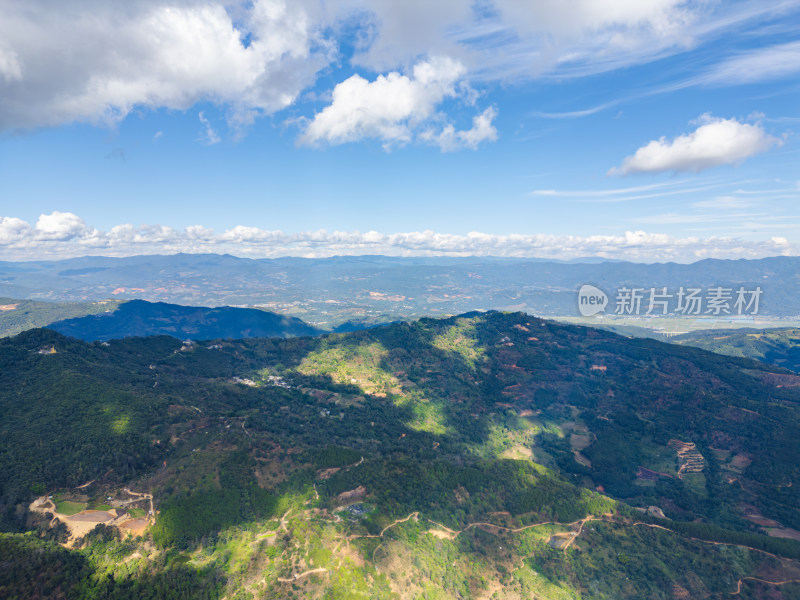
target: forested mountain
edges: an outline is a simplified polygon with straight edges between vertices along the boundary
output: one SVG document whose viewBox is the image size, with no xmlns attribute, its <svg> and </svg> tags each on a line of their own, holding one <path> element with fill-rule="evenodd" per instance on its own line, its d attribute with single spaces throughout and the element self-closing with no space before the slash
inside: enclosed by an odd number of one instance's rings
<svg viewBox="0 0 800 600">
<path fill-rule="evenodd" d="M 679 344 L 697 347 L 729 356 L 746 357 L 781 366 L 796 372 L 800 372 L 800 331 L 796 328 L 778 328 L 765 330 L 749 329 L 743 329 L 735 331 L 725 330 L 710 330 L 698 331 L 670 338 L 670 341 Z"/>
<path fill-rule="evenodd" d="M 213 341 L 187 345 L 167 336 L 88 343 L 36 329 L 0 342 L 0 495 L 5 534 L 0 537 L 0 563 L 20 566 L 0 575 L 0 595 L 30 597 L 32 589 L 48 589 L 69 598 L 175 597 L 180 598 L 321 598 L 372 597 L 598 599 L 729 598 L 798 598 L 800 573 L 800 377 L 778 367 L 646 339 L 628 339 L 608 332 L 553 323 L 520 313 L 475 313 L 318 337 Z M 156 513 L 141 537 L 124 537 L 124 527 L 102 526 L 79 537 L 68 512 L 94 507 L 95 511 L 123 510 L 133 492 L 151 494 Z M 26 511 L 29 502 L 47 493 L 59 515 Z M 68 541 L 69 551 L 49 540 Z"/>
<path fill-rule="evenodd" d="M 250 337 L 291 337 L 322 334 L 322 332 L 299 319 L 256 309 L 228 307 L 213 308 L 182 306 L 158 302 L 152 303 L 140 300 L 133 300 L 119 304 L 117 310 L 59 321 L 48 324 L 48 328 L 63 334 L 87 341 L 101 341 L 129 337 L 141 337 L 157 335 L 168 335 L 183 339 L 205 340 L 210 339 L 234 339 Z"/>
<path fill-rule="evenodd" d="M 121 302 L 117 300 L 103 300 L 95 302 L 49 302 L 9 298 L 0 298 L 0 337 L 15 335 L 29 329 L 44 327 L 56 322 L 115 310 Z"/>
</svg>

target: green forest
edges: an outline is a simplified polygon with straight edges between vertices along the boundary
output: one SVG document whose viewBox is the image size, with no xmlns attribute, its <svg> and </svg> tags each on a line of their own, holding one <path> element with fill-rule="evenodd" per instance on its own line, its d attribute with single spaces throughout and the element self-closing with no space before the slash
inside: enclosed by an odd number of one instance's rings
<svg viewBox="0 0 800 600">
<path fill-rule="evenodd" d="M 188 345 L 166 336 L 87 343 L 47 330 L 31 330 L 0 342 L 0 560 L 0 596 L 14 598 L 406 598 L 582 598 L 726 598 L 740 587 L 741 598 L 794 598 L 800 589 L 800 541 L 766 534 L 800 529 L 800 388 L 780 384 L 787 371 L 750 360 L 538 319 L 525 314 L 491 312 L 392 324 L 364 331 L 285 339 L 216 340 Z M 49 497 L 89 510 L 127 514 L 75 536 L 74 517 L 33 509 L 31 502 Z M 148 522 L 140 536 L 119 525 L 125 519 Z M 147 503 L 129 492 L 152 494 L 153 515 Z"/>
</svg>

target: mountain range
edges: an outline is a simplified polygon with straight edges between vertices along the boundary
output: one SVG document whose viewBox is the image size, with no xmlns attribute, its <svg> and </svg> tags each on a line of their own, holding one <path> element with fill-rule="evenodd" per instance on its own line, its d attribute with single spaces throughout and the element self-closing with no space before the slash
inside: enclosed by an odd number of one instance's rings
<svg viewBox="0 0 800 600">
<path fill-rule="evenodd" d="M 726 260 L 706 259 L 690 264 L 665 263 L 647 264 L 613 261 L 568 263 L 527 259 L 468 257 L 403 258 L 380 256 L 350 256 L 313 259 L 303 258 L 249 259 L 225 255 L 176 254 L 120 258 L 88 257 L 56 261 L 0 262 L 0 294 L 11 297 L 55 301 L 91 302 L 115 298 L 207 306 L 256 306 L 302 318 L 315 326 L 330 330 L 345 321 L 383 317 L 385 321 L 490 309 L 517 310 L 543 315 L 577 315 L 577 289 L 584 284 L 593 284 L 607 293 L 613 306 L 617 291 L 625 287 L 645 290 L 666 288 L 674 295 L 680 287 L 761 289 L 759 312 L 774 316 L 800 316 L 800 257 L 778 257 L 755 260 Z"/>
<path fill-rule="evenodd" d="M 0 342 L 0 545 L 0 590 L 8 597 L 31 597 L 31 589 L 51 589 L 68 598 L 373 597 L 598 599 L 757 598 L 798 598 L 800 574 L 800 377 L 784 368 L 692 348 L 544 320 L 521 313 L 494 312 L 392 324 L 358 332 L 277 339 L 256 338 L 187 344 L 166 335 L 89 343 L 37 328 Z"/>
</svg>

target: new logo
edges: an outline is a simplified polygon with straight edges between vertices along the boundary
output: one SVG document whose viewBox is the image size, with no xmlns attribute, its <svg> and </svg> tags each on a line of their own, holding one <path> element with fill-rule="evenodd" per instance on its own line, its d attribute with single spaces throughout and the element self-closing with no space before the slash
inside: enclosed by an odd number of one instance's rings
<svg viewBox="0 0 800 600">
<path fill-rule="evenodd" d="M 592 316 L 604 311 L 609 301 L 608 297 L 605 292 L 594 286 L 586 284 L 581 286 L 578 293 L 578 305 L 579 311 L 582 316 Z"/>
</svg>

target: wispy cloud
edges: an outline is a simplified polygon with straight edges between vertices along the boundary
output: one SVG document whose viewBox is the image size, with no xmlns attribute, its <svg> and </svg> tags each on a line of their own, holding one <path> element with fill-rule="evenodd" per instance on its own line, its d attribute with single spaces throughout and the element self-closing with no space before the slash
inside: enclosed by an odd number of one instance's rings
<svg viewBox="0 0 800 600">
<path fill-rule="evenodd" d="M 530 195 L 547 196 L 595 197 L 619 196 L 633 194 L 655 190 L 674 187 L 684 185 L 686 182 L 666 182 L 639 186 L 609 189 L 589 190 L 533 190 Z"/>
<path fill-rule="evenodd" d="M 792 77 L 800 73 L 800 41 L 796 41 L 764 48 L 754 49 L 729 58 L 714 66 L 709 71 L 693 80 L 691 83 L 709 85 L 722 85 L 726 86 L 761 82 Z"/>
<path fill-rule="evenodd" d="M 202 111 L 198 113 L 199 120 L 204 127 L 204 132 L 200 139 L 204 143 L 208 145 L 213 145 L 219 143 L 221 139 L 212 126 L 209 120 L 205 117 Z"/>
<path fill-rule="evenodd" d="M 733 195 L 724 195 L 702 200 L 692 203 L 692 207 L 704 209 L 715 209 L 726 210 L 750 207 L 759 203 L 755 198 L 743 198 Z"/>
<path fill-rule="evenodd" d="M 550 112 L 532 111 L 529 115 L 536 117 L 550 119 L 565 119 L 587 117 L 620 104 L 624 100 L 616 100 L 614 101 L 598 105 L 587 109 L 561 112 Z"/>
<path fill-rule="evenodd" d="M 740 222 L 744 219 L 752 219 L 756 217 L 761 217 L 764 215 L 749 213 L 733 213 L 727 212 L 723 213 L 715 212 L 713 213 L 692 214 L 680 213 L 664 213 L 634 218 L 633 217 L 632 222 L 648 225 L 677 225 L 697 223 L 721 223 Z M 730 228 L 727 224 L 725 228 Z"/>
<path fill-rule="evenodd" d="M 701 185 L 696 185 L 693 180 L 680 180 L 647 185 L 621 188 L 577 190 L 549 190 L 543 189 L 532 191 L 530 195 L 536 197 L 558 197 L 587 202 L 601 202 L 614 203 L 695 194 L 723 187 L 730 187 L 730 182 L 711 182 Z"/>
</svg>

